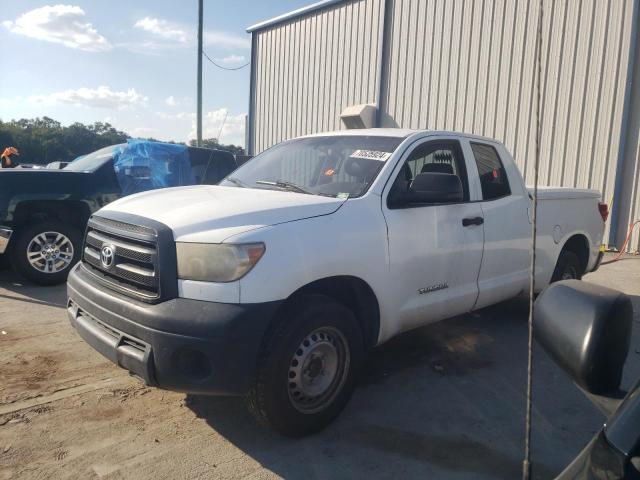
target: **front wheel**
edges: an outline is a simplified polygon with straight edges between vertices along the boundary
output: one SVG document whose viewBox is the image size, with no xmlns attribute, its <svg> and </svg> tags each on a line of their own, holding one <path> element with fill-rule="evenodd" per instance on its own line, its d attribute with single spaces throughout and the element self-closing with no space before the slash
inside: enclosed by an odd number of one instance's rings
<svg viewBox="0 0 640 480">
<path fill-rule="evenodd" d="M 15 271 L 34 283 L 42 285 L 53 285 L 63 283 L 66 279 L 71 268 L 80 258 L 82 235 L 76 228 L 59 222 L 44 222 L 29 226 L 19 231 L 11 247 L 10 260 Z"/>
<path fill-rule="evenodd" d="M 298 437 L 316 432 L 327 426 L 343 409 L 352 395 L 357 374 L 363 360 L 364 350 L 362 335 L 354 314 L 347 308 L 329 297 L 318 295 L 304 295 L 297 299 L 283 311 L 277 324 L 265 341 L 257 369 L 257 376 L 248 398 L 248 405 L 253 414 L 261 421 L 268 424 L 284 435 Z"/>
</svg>

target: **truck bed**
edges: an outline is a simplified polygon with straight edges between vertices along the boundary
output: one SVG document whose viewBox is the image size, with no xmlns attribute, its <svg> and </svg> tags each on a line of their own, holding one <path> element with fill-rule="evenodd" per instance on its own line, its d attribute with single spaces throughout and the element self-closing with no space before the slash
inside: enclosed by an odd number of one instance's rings
<svg viewBox="0 0 640 480">
<path fill-rule="evenodd" d="M 560 187 L 538 186 L 538 199 L 541 200 L 570 199 L 593 198 L 600 198 L 601 194 L 597 190 L 566 187 Z M 527 189 L 530 195 L 533 195 L 534 187 L 532 186 L 527 186 Z"/>
</svg>

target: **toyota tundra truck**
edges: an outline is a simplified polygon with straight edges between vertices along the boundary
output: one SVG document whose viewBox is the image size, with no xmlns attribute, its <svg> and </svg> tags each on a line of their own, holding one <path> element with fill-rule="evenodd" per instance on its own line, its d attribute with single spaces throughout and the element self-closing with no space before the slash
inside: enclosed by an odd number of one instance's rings
<svg viewBox="0 0 640 480">
<path fill-rule="evenodd" d="M 532 196 L 506 147 L 494 140 L 455 132 L 373 129 L 345 131 L 308 136 L 280 143 L 247 162 L 218 185 L 180 187 L 136 194 L 116 201 L 95 213 L 88 222 L 81 259 L 68 278 L 68 314 L 73 327 L 94 349 L 151 386 L 195 394 L 244 396 L 256 417 L 289 436 L 307 435 L 324 427 L 338 415 L 352 394 L 366 351 L 403 332 L 515 297 L 528 290 L 531 258 Z M 577 279 L 598 267 L 607 209 L 596 190 L 541 187 L 538 192 L 536 291 L 559 279 Z"/>
</svg>

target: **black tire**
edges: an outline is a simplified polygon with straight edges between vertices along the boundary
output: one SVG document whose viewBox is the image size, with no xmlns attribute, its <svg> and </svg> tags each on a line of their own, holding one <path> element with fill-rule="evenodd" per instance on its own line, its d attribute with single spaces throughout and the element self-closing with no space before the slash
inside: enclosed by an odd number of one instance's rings
<svg viewBox="0 0 640 480">
<path fill-rule="evenodd" d="M 260 422 L 268 425 L 284 435 L 292 437 L 299 437 L 320 431 L 336 418 L 347 404 L 353 392 L 358 374 L 364 360 L 364 347 L 362 334 L 353 312 L 333 299 L 323 295 L 302 295 L 286 307 L 264 341 L 257 367 L 256 378 L 247 400 L 249 409 Z M 295 376 L 291 382 L 293 370 L 305 341 L 311 340 L 312 335 L 318 340 L 306 350 L 314 353 L 314 348 L 318 349 L 321 342 L 345 343 L 348 351 L 337 364 L 335 376 L 325 374 L 325 362 L 328 356 L 320 355 L 320 374 L 313 374 L 311 364 L 316 358 L 310 353 L 304 365 L 300 365 L 301 377 L 315 379 L 333 378 L 327 390 L 315 400 L 306 397 L 296 398 Z M 308 411 L 301 411 L 303 401 L 318 401 L 317 411 L 311 411 L 311 403 Z M 329 331 L 334 338 L 317 336 Z"/>
<path fill-rule="evenodd" d="M 33 282 L 40 285 L 57 285 L 65 282 L 70 270 L 80 259 L 81 251 L 82 235 L 79 230 L 72 226 L 56 221 L 47 221 L 27 226 L 17 231 L 12 240 L 9 256 L 12 268 L 20 275 Z M 54 273 L 41 271 L 32 266 L 28 257 L 28 249 L 33 239 L 41 233 L 55 232 L 64 235 L 69 241 L 73 250 L 70 263 Z M 71 253 L 66 246 L 64 253 Z"/>
<path fill-rule="evenodd" d="M 581 280 L 584 272 L 583 269 L 582 264 L 579 258 L 574 252 L 568 251 L 562 251 L 559 257 L 551 279 L 551 283 L 563 280 L 572 279 Z"/>
</svg>

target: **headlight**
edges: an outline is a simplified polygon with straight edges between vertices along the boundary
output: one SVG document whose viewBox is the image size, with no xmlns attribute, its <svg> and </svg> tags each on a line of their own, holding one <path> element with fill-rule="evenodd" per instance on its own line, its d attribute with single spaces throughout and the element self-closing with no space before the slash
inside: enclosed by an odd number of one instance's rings
<svg viewBox="0 0 640 480">
<path fill-rule="evenodd" d="M 211 282 L 231 282 L 239 279 L 251 270 L 265 252 L 265 247 L 264 243 L 240 244 L 211 244 L 189 243 L 176 243 L 178 278 L 185 280 L 193 280 Z"/>
</svg>

